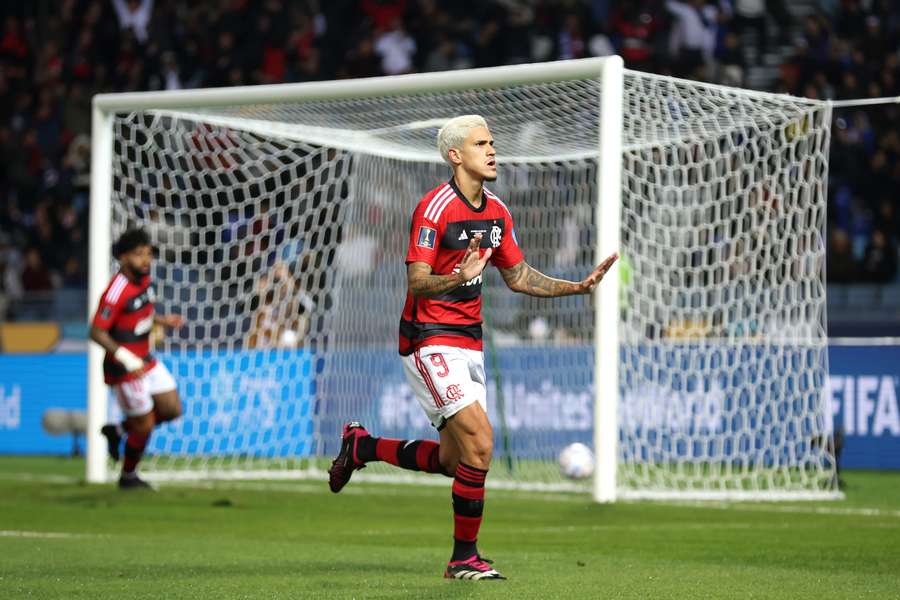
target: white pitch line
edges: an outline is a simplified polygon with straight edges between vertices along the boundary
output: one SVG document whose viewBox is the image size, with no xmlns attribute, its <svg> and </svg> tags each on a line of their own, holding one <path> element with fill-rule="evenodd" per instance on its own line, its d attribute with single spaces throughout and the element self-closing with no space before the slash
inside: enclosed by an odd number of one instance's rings
<svg viewBox="0 0 900 600">
<path fill-rule="evenodd" d="M 667 501 L 647 503 L 661 506 L 754 512 L 900 518 L 900 511 L 870 507 L 853 507 L 798 505 L 749 504 L 707 501 L 684 502 Z M 256 481 L 208 481 L 192 480 L 188 481 L 171 481 L 162 483 L 163 487 L 181 487 L 210 490 L 303 493 L 325 493 L 327 489 L 325 482 L 302 481 L 279 483 L 271 483 Z M 361 485 L 346 487 L 341 493 L 347 495 L 366 495 L 372 493 L 383 495 L 410 495 L 436 497 L 444 495 L 444 491 L 434 485 L 421 486 L 405 484 L 394 487 L 360 481 Z M 552 502 L 577 503 L 591 503 L 587 495 L 568 492 L 551 492 L 519 491 L 497 488 L 488 490 L 490 494 L 506 498 Z M 56 475 L 42 475 L 22 473 L 0 473 L 0 479 L 66 484 L 80 483 L 82 479 L 75 477 Z M 643 504 L 639 501 L 626 501 L 623 505 Z M 449 488 L 450 479 L 438 481 L 446 481 Z"/>
<path fill-rule="evenodd" d="M 885 517 L 900 518 L 900 510 L 893 510 L 865 507 L 814 506 L 789 505 L 785 506 L 736 504 L 717 502 L 694 502 L 684 503 L 678 502 L 670 505 L 692 508 L 700 508 L 752 512 L 786 513 L 797 514 L 814 514 L 852 516 Z"/>
<path fill-rule="evenodd" d="M 622 524 L 608 525 L 550 526 L 528 527 L 504 526 L 503 531 L 508 533 L 519 532 L 527 534 L 540 533 L 576 533 L 589 531 L 598 532 L 635 532 L 646 531 L 655 532 L 669 529 L 678 531 L 687 529 L 704 531 L 713 530 L 747 530 L 759 528 L 758 524 L 742 523 L 656 523 L 643 525 L 639 524 L 635 525 Z M 369 529 L 353 532 L 354 535 L 374 536 L 395 535 L 415 535 L 422 532 L 422 528 L 402 528 L 400 529 Z M 780 525 L 777 527 L 787 529 L 790 525 Z"/>
<path fill-rule="evenodd" d="M 63 484 L 72 484 L 81 482 L 84 479 L 72 476 L 45 474 L 17 473 L 0 473 L 0 479 L 4 480 L 36 482 Z"/>
<path fill-rule="evenodd" d="M 171 481 L 160 484 L 166 487 L 177 487 L 221 491 L 247 491 L 320 494 L 328 492 L 327 484 L 323 482 L 317 483 L 272 483 L 253 481 L 207 481 Z M 451 483 L 451 479 L 446 479 L 446 490 L 433 485 L 419 486 L 404 484 L 393 487 L 384 485 L 373 485 L 369 482 L 346 487 L 340 493 L 344 495 L 364 496 L 372 494 L 394 496 L 442 497 L 449 496 Z M 567 493 L 556 493 L 544 494 L 526 491 L 496 490 L 488 489 L 490 496 L 526 500 L 535 500 L 551 502 L 589 503 L 587 496 Z"/>
<path fill-rule="evenodd" d="M 46 539 L 73 539 L 95 537 L 103 537 L 95 534 L 70 533 L 58 532 L 42 532 L 32 531 L 10 530 L 0 530 L 0 537 Z"/>
</svg>

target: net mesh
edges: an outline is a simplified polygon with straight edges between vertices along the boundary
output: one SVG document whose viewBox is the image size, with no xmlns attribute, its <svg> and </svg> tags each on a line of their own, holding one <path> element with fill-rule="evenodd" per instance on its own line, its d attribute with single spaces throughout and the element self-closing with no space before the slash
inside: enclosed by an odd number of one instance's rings
<svg viewBox="0 0 900 600">
<path fill-rule="evenodd" d="M 376 434 L 407 439 L 435 436 L 404 379 L 396 352 L 398 319 L 405 293 L 405 249 L 410 216 L 420 195 L 450 177 L 435 148 L 436 129 L 451 115 L 477 113 L 488 117 L 502 166 L 498 180 L 489 187 L 510 206 L 528 263 L 550 275 L 577 281 L 594 263 L 600 83 L 586 80 L 376 98 L 124 113 L 114 118 L 113 237 L 131 224 L 146 226 L 160 252 L 154 271 L 158 312 L 178 312 L 188 319 L 182 330 L 157 337 L 156 350 L 178 381 L 186 414 L 155 432 L 146 471 L 194 476 L 316 473 L 337 447 L 341 423 L 359 418 Z M 835 486 L 823 394 L 825 372 L 823 232 L 829 122 L 826 107 L 815 103 L 625 72 L 621 260 L 619 488 L 625 494 L 829 492 Z M 518 486 L 587 487 L 561 478 L 555 457 L 570 442 L 592 443 L 593 431 L 593 309 L 587 297 L 542 300 L 507 292 L 496 270 L 488 270 L 485 289 L 486 363 L 489 376 L 488 404 L 496 435 L 492 480 Z M 398 471 L 374 464 L 365 474 L 394 477 Z"/>
</svg>

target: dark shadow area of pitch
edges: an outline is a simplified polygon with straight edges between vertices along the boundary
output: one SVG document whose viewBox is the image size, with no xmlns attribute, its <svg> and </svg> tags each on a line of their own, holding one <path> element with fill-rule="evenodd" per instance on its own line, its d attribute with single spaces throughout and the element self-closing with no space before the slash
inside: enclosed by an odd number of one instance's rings
<svg viewBox="0 0 900 600">
<path fill-rule="evenodd" d="M 299 559 L 295 561 L 236 562 L 232 563 L 187 565 L 182 562 L 165 562 L 141 563 L 135 570 L 128 570 L 116 565 L 90 565 L 90 578 L 97 580 L 107 579 L 113 581 L 120 579 L 153 581 L 163 572 L 167 578 L 195 578 L 199 576 L 221 578 L 270 577 L 281 579 L 288 577 L 334 576 L 349 575 L 359 576 L 369 574 L 383 576 L 388 570 L 393 574 L 418 577 L 422 575 L 421 566 L 394 564 L 388 569 L 383 562 L 359 562 L 350 560 L 341 562 L 321 561 L 312 561 Z M 54 567 L 49 569 L 53 576 L 79 578 L 85 576 L 85 565 L 68 567 Z M 437 575 L 439 579 L 441 565 L 438 565 Z"/>
<path fill-rule="evenodd" d="M 114 484 L 95 485 L 82 483 L 51 488 L 51 492 L 42 494 L 38 501 L 88 508 L 113 508 L 131 503 L 155 503 L 170 507 L 205 507 L 209 506 L 233 508 L 239 508 L 238 504 L 226 498 L 224 502 L 221 494 L 217 496 L 191 493 L 191 490 L 169 489 L 163 491 L 145 490 L 121 490 Z"/>
</svg>

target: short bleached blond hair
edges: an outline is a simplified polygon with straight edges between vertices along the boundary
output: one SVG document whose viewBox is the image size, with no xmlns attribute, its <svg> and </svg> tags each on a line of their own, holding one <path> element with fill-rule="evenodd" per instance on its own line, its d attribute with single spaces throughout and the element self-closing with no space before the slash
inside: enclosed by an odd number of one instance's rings
<svg viewBox="0 0 900 600">
<path fill-rule="evenodd" d="M 480 127 L 488 128 L 487 123 L 483 117 L 479 115 L 462 115 L 449 120 L 440 129 L 437 136 L 437 143 L 439 152 L 441 156 L 446 162 L 452 166 L 452 163 L 449 158 L 449 149 L 454 148 L 460 149 L 463 146 L 465 139 L 471 130 Z"/>
</svg>

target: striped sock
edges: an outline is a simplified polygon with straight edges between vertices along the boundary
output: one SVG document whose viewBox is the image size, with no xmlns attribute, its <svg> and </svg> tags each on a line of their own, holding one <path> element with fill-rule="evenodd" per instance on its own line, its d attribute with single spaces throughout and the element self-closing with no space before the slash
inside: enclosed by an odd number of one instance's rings
<svg viewBox="0 0 900 600">
<path fill-rule="evenodd" d="M 362 447 L 361 439 L 358 453 L 361 459 L 367 462 L 371 460 L 383 461 L 407 470 L 420 471 L 431 473 L 442 473 L 439 458 L 439 444 L 429 440 L 403 440 L 384 438 L 372 438 L 374 445 L 372 452 L 372 458 L 367 460 L 366 453 Z"/>
<path fill-rule="evenodd" d="M 484 501 L 484 486 L 487 470 L 478 469 L 460 462 L 457 468 L 452 487 L 452 494 L 454 513 L 454 548 L 451 561 L 464 560 L 477 554 L 477 538 L 482 520 Z"/>
<path fill-rule="evenodd" d="M 124 452 L 123 469 L 123 474 L 130 474 L 134 472 L 139 461 L 140 461 L 150 436 L 150 432 L 144 434 L 133 432 L 129 432 L 126 439 Z"/>
</svg>

